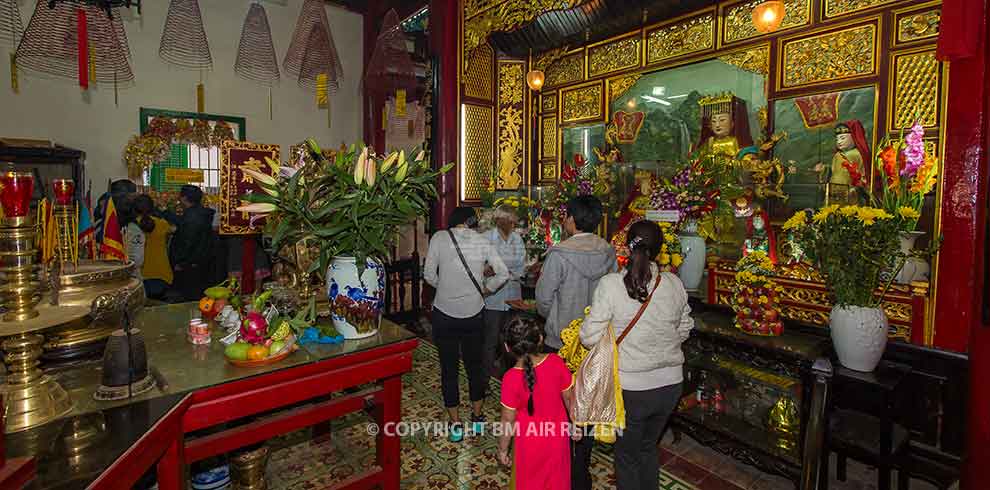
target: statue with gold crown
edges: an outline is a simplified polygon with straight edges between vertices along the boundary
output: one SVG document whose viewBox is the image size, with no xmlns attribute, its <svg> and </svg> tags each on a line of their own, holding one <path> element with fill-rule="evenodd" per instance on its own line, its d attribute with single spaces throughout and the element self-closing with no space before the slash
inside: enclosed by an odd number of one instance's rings
<svg viewBox="0 0 990 490">
<path fill-rule="evenodd" d="M 728 162 L 738 161 L 741 157 L 741 152 L 752 149 L 754 145 L 750 130 L 749 119 L 745 101 L 727 92 L 700 98 L 699 102 L 701 113 L 701 129 L 699 139 L 692 151 L 703 157 L 712 157 L 721 159 Z"/>
</svg>

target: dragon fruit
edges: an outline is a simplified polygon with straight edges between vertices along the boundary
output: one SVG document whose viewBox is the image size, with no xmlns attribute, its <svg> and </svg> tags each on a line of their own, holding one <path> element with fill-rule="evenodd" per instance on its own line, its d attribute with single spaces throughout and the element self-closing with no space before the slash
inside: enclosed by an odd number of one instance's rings
<svg viewBox="0 0 990 490">
<path fill-rule="evenodd" d="M 240 332 L 241 339 L 252 344 L 260 344 L 264 343 L 267 332 L 267 323 L 264 317 L 259 312 L 252 312 L 247 314 L 241 325 Z"/>
</svg>

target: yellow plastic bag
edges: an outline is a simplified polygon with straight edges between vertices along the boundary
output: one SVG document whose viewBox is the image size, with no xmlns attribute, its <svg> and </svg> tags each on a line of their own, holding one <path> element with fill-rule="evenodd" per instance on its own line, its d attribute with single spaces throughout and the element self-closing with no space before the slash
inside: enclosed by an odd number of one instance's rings
<svg viewBox="0 0 990 490">
<path fill-rule="evenodd" d="M 583 317 L 571 321 L 569 325 L 562 330 L 561 335 L 563 346 L 558 353 L 572 373 L 577 371 L 589 351 L 581 344 L 580 337 L 580 331 L 584 319 Z M 590 306 L 584 312 L 586 316 L 590 311 Z"/>
</svg>

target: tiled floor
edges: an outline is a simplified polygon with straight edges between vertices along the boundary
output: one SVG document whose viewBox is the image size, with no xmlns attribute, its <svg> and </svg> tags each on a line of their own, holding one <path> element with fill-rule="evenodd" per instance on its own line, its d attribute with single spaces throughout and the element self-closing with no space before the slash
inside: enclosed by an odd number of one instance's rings
<svg viewBox="0 0 990 490">
<path fill-rule="evenodd" d="M 753 467 L 738 462 L 731 458 L 698 443 L 688 436 L 684 436 L 679 443 L 674 444 L 672 436 L 668 433 L 663 440 L 661 446 L 661 462 L 663 469 L 694 485 L 699 490 L 794 490 L 794 485 L 787 479 L 763 473 Z M 847 472 L 847 481 L 841 482 L 835 479 L 835 459 L 833 454 L 830 465 L 830 477 L 829 490 L 877 490 L 877 470 L 848 459 Z M 910 490 L 937 490 L 930 483 L 913 479 L 910 483 Z M 896 478 L 890 488 L 896 488 Z"/>
</svg>

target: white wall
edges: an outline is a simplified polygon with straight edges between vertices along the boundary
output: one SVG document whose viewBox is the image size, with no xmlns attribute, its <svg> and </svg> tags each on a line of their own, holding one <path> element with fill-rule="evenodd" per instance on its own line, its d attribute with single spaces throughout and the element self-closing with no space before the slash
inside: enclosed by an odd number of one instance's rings
<svg viewBox="0 0 990 490">
<path fill-rule="evenodd" d="M 11 91 L 7 46 L 0 49 L 0 136 L 52 140 L 56 143 L 86 151 L 86 177 L 92 181 L 94 195 L 104 192 L 107 179 L 127 177 L 121 153 L 129 138 L 139 132 L 139 107 L 195 112 L 196 108 L 196 88 L 201 73 L 168 65 L 157 54 L 169 0 L 143 1 L 141 17 L 134 11 L 123 15 L 131 53 L 131 61 L 136 80 L 135 85 L 119 91 L 119 106 L 114 105 L 113 87 L 104 84 L 84 94 L 73 80 L 43 79 L 30 73 L 20 72 L 20 94 Z M 360 15 L 328 5 L 327 12 L 344 73 L 339 91 L 331 99 L 333 126 L 328 128 L 327 112 L 316 108 L 315 94 L 300 87 L 283 72 L 280 84 L 273 88 L 274 120 L 269 120 L 267 88 L 237 77 L 233 70 L 242 25 L 250 4 L 250 0 L 199 0 L 213 59 L 214 70 L 203 73 L 206 113 L 245 117 L 248 141 L 282 145 L 283 155 L 287 154 L 289 146 L 314 136 L 324 147 L 359 141 L 362 135 L 362 108 L 359 85 L 363 70 L 363 20 Z M 280 64 L 288 47 L 303 0 L 279 0 L 264 2 L 272 30 L 276 53 Z M 25 30 L 34 10 L 35 0 L 18 0 Z"/>
</svg>

